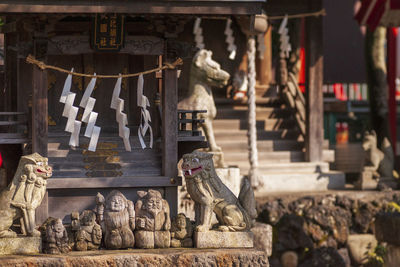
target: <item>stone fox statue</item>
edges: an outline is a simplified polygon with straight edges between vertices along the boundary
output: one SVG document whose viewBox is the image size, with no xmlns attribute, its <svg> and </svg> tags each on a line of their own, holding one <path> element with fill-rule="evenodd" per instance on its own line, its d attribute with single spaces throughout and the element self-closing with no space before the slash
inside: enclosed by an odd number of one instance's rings
<svg viewBox="0 0 400 267">
<path fill-rule="evenodd" d="M 195 203 L 196 223 L 197 224 L 196 231 L 201 232 L 205 232 L 210 230 L 212 213 L 215 213 L 219 223 L 218 230 L 223 231 L 246 231 L 250 229 L 257 215 L 255 207 L 254 193 L 248 181 L 244 181 L 239 195 L 239 199 L 225 186 L 215 172 L 214 166 L 212 158 L 212 154 L 197 151 L 183 156 L 182 170 L 184 174 L 188 192 Z"/>
<path fill-rule="evenodd" d="M 0 237 L 15 237 L 16 233 L 9 229 L 13 223 L 14 220 L 21 218 L 21 227 L 22 233 L 31 236 L 40 236 L 40 232 L 35 229 L 35 210 L 41 203 L 46 191 L 47 179 L 51 177 L 52 173 L 52 168 L 48 164 L 48 159 L 36 153 L 21 157 L 15 176 L 9 186 L 0 193 Z"/>
<path fill-rule="evenodd" d="M 222 87 L 227 85 L 230 76 L 226 71 L 222 70 L 219 64 L 211 58 L 212 56 L 212 52 L 207 50 L 202 49 L 195 55 L 192 62 L 190 76 L 188 97 L 180 101 L 178 105 L 179 109 L 198 110 L 207 110 L 207 113 L 200 113 L 200 118 L 205 120 L 201 125 L 203 130 L 209 143 L 210 149 L 212 151 L 221 151 L 221 148 L 217 146 L 214 136 L 212 124 L 212 120 L 216 117 L 217 110 L 215 105 L 211 88 L 214 87 Z"/>
</svg>

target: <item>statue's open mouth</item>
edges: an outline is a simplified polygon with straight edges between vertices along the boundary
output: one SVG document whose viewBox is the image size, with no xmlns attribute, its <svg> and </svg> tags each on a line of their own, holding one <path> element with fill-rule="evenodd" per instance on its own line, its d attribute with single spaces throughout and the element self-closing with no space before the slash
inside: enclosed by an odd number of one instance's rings
<svg viewBox="0 0 400 267">
<path fill-rule="evenodd" d="M 47 172 L 40 170 L 42 169 L 39 169 L 35 170 L 39 173 L 45 173 Z"/>
<path fill-rule="evenodd" d="M 191 169 L 185 171 L 185 176 L 192 176 L 202 170 L 202 166 L 199 166 L 199 167 Z"/>
</svg>

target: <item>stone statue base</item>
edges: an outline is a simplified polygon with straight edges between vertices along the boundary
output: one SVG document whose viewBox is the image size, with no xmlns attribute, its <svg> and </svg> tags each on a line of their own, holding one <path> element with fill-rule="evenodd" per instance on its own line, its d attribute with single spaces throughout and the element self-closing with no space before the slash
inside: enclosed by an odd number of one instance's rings
<svg viewBox="0 0 400 267">
<path fill-rule="evenodd" d="M 364 170 L 366 171 L 361 172 L 359 177 L 357 181 L 355 183 L 355 189 L 360 190 L 374 190 L 376 189 L 378 184 L 378 180 L 373 177 L 373 172 L 368 170 Z"/>
<path fill-rule="evenodd" d="M 6 255 L 29 254 L 40 253 L 42 248 L 42 242 L 41 237 L 16 237 L 14 238 L 0 238 L 0 255 Z"/>
<path fill-rule="evenodd" d="M 196 248 L 253 248 L 253 242 L 254 234 L 251 232 L 231 232 L 211 231 L 206 232 L 194 232 L 194 244 Z"/>
</svg>

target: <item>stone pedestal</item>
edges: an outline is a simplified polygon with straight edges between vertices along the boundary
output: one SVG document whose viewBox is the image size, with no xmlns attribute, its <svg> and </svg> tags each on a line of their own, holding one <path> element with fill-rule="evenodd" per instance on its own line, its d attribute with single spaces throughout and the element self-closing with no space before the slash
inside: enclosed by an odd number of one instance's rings
<svg viewBox="0 0 400 267">
<path fill-rule="evenodd" d="M 194 244 L 196 248 L 251 248 L 254 246 L 253 243 L 254 234 L 251 232 L 229 232 L 211 231 L 206 232 L 194 232 Z"/>
<path fill-rule="evenodd" d="M 363 171 L 360 175 L 359 179 L 356 181 L 355 185 L 355 189 L 360 190 L 375 190 L 377 187 L 378 183 L 377 179 L 375 179 L 374 180 L 372 171 L 370 171 L 366 170 L 368 171 Z"/>
<path fill-rule="evenodd" d="M 272 254 L 273 230 L 271 225 L 263 223 L 257 222 L 256 222 L 254 226 L 251 230 L 253 232 L 254 236 L 254 247 L 257 249 L 264 251 L 269 258 Z"/>
<path fill-rule="evenodd" d="M 253 249 L 186 249 L 158 249 L 154 250 L 150 249 L 146 250 L 131 249 L 125 250 L 105 250 L 81 252 L 73 251 L 67 254 L 63 254 L 55 256 L 44 255 L 26 256 L 22 257 L 13 255 L 13 256 L 0 257 L 0 267 L 28 266 L 33 267 L 48 267 L 55 266 L 59 267 L 80 266 L 112 266 L 116 267 L 135 266 L 185 267 L 188 266 L 240 266 L 263 267 L 268 267 L 269 265 L 267 256 L 261 251 Z"/>
<path fill-rule="evenodd" d="M 42 246 L 42 242 L 41 237 L 17 237 L 15 238 L 0 238 L 0 255 L 30 254 L 39 253 L 41 250 Z"/>
</svg>

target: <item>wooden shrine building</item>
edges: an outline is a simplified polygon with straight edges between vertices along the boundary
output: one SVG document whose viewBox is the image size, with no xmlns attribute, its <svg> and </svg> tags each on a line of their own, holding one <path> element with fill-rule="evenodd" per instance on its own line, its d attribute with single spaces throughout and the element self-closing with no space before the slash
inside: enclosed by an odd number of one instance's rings
<svg viewBox="0 0 400 267">
<path fill-rule="evenodd" d="M 93 110 L 99 114 L 96 123 L 101 129 L 96 152 L 87 151 L 89 140 L 81 132 L 79 147 L 73 149 L 69 145 L 70 133 L 64 131 L 67 119 L 62 116 L 64 106 L 59 100 L 68 74 L 51 70 L 43 70 L 25 61 L 29 54 L 46 64 L 81 73 L 113 75 L 142 72 L 193 54 L 190 44 L 175 41 L 177 35 L 186 22 L 194 19 L 196 15 L 219 17 L 232 15 L 250 17 L 261 12 L 263 0 L 192 1 L 160 0 L 139 1 L 135 0 L 66 1 L 52 0 L 27 1 L 23 0 L 6 0 L 0 2 L 0 12 L 4 21 L 2 28 L 5 39 L 5 86 L 0 95 L 0 148 L 4 161 L 13 157 L 17 160 L 21 154 L 10 152 L 22 147 L 25 153 L 36 152 L 49 157 L 49 164 L 54 167 L 53 177 L 48 181 L 47 194 L 37 212 L 37 218 L 40 223 L 49 216 L 70 220 L 65 215 L 74 211 L 92 208 L 97 192 L 106 194 L 113 189 L 118 189 L 133 201 L 137 198 L 136 191 L 152 187 L 159 189 L 170 204 L 172 215 L 177 213 L 177 187 L 182 183 L 177 174 L 177 164 L 180 153 L 204 145 L 204 137 L 178 130 L 179 123 L 191 123 L 186 120 L 179 121 L 177 106 L 177 69 L 167 69 L 161 72 L 144 75 L 144 94 L 149 100 L 154 140 L 154 148 L 141 148 L 137 134 L 137 128 L 140 123 L 141 114 L 137 102 L 136 86 L 137 78 L 122 79 L 120 98 L 124 99 L 130 133 L 131 152 L 125 151 L 122 140 L 119 136 L 115 110 L 109 108 L 116 79 L 97 79 L 95 88 L 91 96 L 97 100 Z M 73 76 L 71 92 L 76 93 L 74 106 L 78 107 L 90 78 Z M 84 109 L 80 108 L 78 118 L 82 115 Z"/>
</svg>

